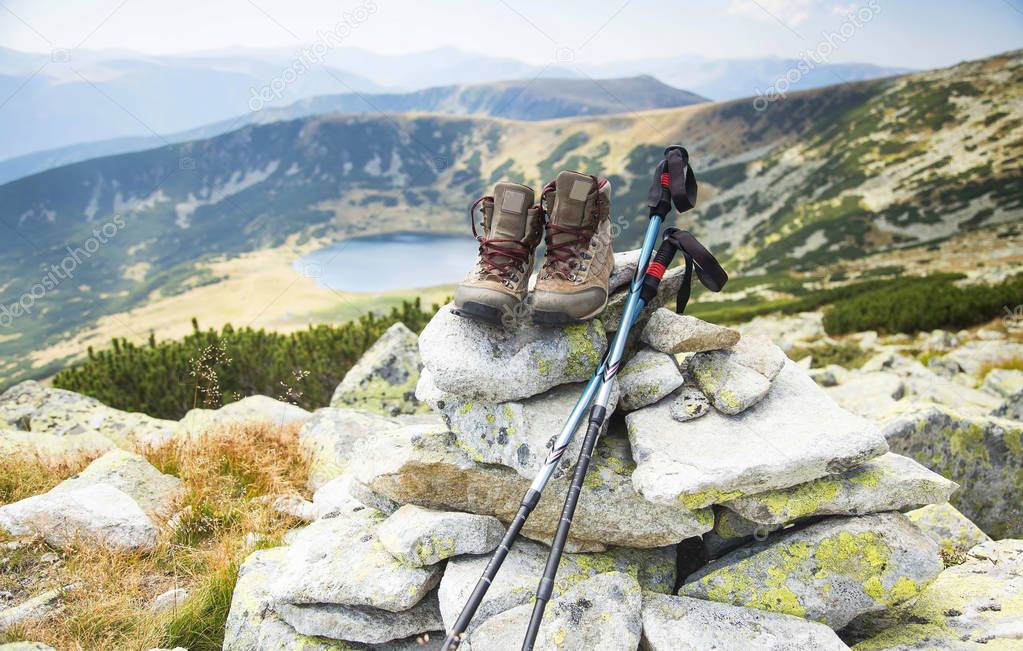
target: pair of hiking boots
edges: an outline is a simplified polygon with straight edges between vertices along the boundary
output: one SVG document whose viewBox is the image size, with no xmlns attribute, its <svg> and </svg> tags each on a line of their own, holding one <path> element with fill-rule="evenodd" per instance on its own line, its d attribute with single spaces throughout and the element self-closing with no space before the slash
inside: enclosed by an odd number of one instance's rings
<svg viewBox="0 0 1023 651">
<path fill-rule="evenodd" d="M 470 208 L 473 232 L 480 244 L 476 265 L 454 293 L 454 311 L 463 316 L 509 326 L 528 314 L 534 323 L 542 325 L 570 324 L 591 319 L 604 311 L 608 297 L 608 281 L 613 266 L 612 233 L 610 215 L 610 185 L 607 179 L 564 170 L 541 190 L 540 202 L 534 203 L 534 189 L 518 183 L 501 182 L 496 185 L 492 196 L 481 197 Z M 546 254 L 531 293 L 529 283 L 541 237 L 545 242 Z M 475 212 L 482 203 L 483 236 L 476 233 Z"/>
</svg>

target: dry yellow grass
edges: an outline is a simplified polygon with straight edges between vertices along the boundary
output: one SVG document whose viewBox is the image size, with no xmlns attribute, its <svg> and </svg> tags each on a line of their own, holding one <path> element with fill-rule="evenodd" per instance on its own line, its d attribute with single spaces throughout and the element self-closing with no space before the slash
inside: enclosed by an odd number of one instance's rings
<svg viewBox="0 0 1023 651">
<path fill-rule="evenodd" d="M 302 492 L 308 476 L 308 460 L 300 450 L 296 426 L 280 426 L 268 423 L 251 423 L 218 429 L 198 438 L 142 451 L 157 468 L 181 478 L 186 487 L 176 528 L 165 527 L 157 548 L 150 552 L 127 553 L 77 546 L 68 550 L 54 550 L 39 541 L 21 548 L 8 575 L 19 587 L 19 598 L 71 584 L 76 587 L 61 599 L 62 608 L 48 618 L 17 627 L 0 636 L 0 642 L 23 639 L 41 641 L 61 650 L 123 649 L 128 650 L 183 646 L 193 651 L 220 649 L 224 625 L 240 562 L 257 547 L 278 544 L 282 535 L 299 522 L 270 508 L 273 496 Z M 154 597 L 177 586 L 189 590 L 189 598 L 177 608 L 154 614 L 149 607 Z M 48 552 L 58 553 L 59 560 L 44 560 Z M 250 533 L 261 537 L 254 546 Z M 31 475 L 27 465 L 20 476 Z M 34 486 L 47 488 L 38 480 Z"/>
</svg>

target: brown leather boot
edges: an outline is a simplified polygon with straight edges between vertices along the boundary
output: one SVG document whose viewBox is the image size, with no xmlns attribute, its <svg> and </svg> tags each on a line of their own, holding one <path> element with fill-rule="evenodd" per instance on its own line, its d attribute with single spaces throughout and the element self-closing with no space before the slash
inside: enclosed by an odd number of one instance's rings
<svg viewBox="0 0 1023 651">
<path fill-rule="evenodd" d="M 541 198 L 549 210 L 546 228 L 546 256 L 532 295 L 533 318 L 535 323 L 555 325 L 591 320 L 605 309 L 608 296 L 608 281 L 613 265 L 612 238 L 610 216 L 611 189 L 608 180 L 570 171 L 562 171 L 554 182 L 544 188 Z"/>
<path fill-rule="evenodd" d="M 495 185 L 493 196 L 482 197 L 475 202 L 470 210 L 473 232 L 480 244 L 478 262 L 463 282 L 455 290 L 453 311 L 459 315 L 498 324 L 514 324 L 522 314 L 521 304 L 527 292 L 528 282 L 534 266 L 535 252 L 542 235 L 543 213 L 539 205 L 534 205 L 534 191 L 527 186 L 509 182 L 501 182 Z M 481 205 L 482 209 L 484 235 L 477 234 L 475 220 L 476 207 Z"/>
</svg>

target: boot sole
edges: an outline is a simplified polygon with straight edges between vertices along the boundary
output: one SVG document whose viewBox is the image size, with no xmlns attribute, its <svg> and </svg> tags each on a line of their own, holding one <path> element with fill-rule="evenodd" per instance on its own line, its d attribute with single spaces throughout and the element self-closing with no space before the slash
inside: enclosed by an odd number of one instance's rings
<svg viewBox="0 0 1023 651">
<path fill-rule="evenodd" d="M 476 302 L 468 301 L 461 306 L 456 308 L 452 308 L 453 313 L 462 317 L 482 321 L 496 325 L 503 325 L 503 316 L 504 312 L 500 309 L 495 307 Z"/>
<path fill-rule="evenodd" d="M 606 298 L 604 302 L 600 307 L 589 314 L 582 317 L 576 317 L 564 312 L 534 310 L 532 314 L 534 324 L 544 326 L 559 326 L 576 324 L 588 322 L 602 313 L 607 308 L 608 298 Z"/>
</svg>

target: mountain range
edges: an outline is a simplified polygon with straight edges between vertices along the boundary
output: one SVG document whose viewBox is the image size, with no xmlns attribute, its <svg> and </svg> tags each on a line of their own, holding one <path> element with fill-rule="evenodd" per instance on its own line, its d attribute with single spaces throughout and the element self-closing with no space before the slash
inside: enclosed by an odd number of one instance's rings
<svg viewBox="0 0 1023 651">
<path fill-rule="evenodd" d="M 101 318 L 217 280 L 208 260 L 308 241 L 405 230 L 464 232 L 464 205 L 503 178 L 539 185 L 564 168 L 608 176 L 612 182 L 619 251 L 635 246 L 644 227 L 645 197 L 650 175 L 667 142 L 687 144 L 702 189 L 697 209 L 678 222 L 693 229 L 736 274 L 814 268 L 876 252 L 943 241 L 959 233 L 1023 220 L 1023 50 L 946 69 L 804 91 L 761 107 L 749 99 L 620 114 L 525 121 L 490 117 L 425 114 L 329 114 L 250 125 L 215 137 L 75 163 L 0 185 L 0 219 L 6 232 L 0 247 L 0 323 L 0 377 L 19 377 L 45 370 L 24 363 L 27 352 L 53 344 Z M 3 311 L 33 295 L 37 283 L 45 296 L 25 315 L 3 324 Z M 44 285 L 49 274 L 64 263 L 74 267 L 72 279 Z"/>
<path fill-rule="evenodd" d="M 695 94 L 669 86 L 649 75 L 630 78 L 612 79 L 579 78 L 518 80 L 436 87 L 404 93 L 349 93 L 315 96 L 280 107 L 270 106 L 197 128 L 171 134 L 142 136 L 90 142 L 23 155 L 0 162 L 0 184 L 41 171 L 93 158 L 159 147 L 165 145 L 207 138 L 234 130 L 246 124 L 259 124 L 329 113 L 398 113 L 421 112 L 501 117 L 520 120 L 537 120 L 588 115 L 597 115 L 684 106 L 708 100 Z"/>
<path fill-rule="evenodd" d="M 387 56 L 355 48 L 332 48 L 313 60 L 306 51 L 239 49 L 171 56 L 122 51 L 59 50 L 48 54 L 25 53 L 0 47 L 0 161 L 59 148 L 98 142 L 83 151 L 86 157 L 124 152 L 133 142 L 102 143 L 112 139 L 141 138 L 142 146 L 179 142 L 171 135 L 198 129 L 204 138 L 217 132 L 203 127 L 230 120 L 235 127 L 256 120 L 249 115 L 254 109 L 277 108 L 322 95 L 404 93 L 438 87 L 462 86 L 502 80 L 596 79 L 652 75 L 664 83 L 716 100 L 747 96 L 767 88 L 798 66 L 798 61 L 781 59 L 713 60 L 686 57 L 585 66 L 572 63 L 538 65 L 451 48 Z M 858 64 L 823 64 L 799 77 L 792 90 L 896 74 L 904 69 Z M 85 159 L 51 154 L 49 159 L 64 163 Z M 35 172 L 46 168 L 38 163 L 27 168 Z M 9 171 L 0 179 L 14 178 Z"/>
</svg>

